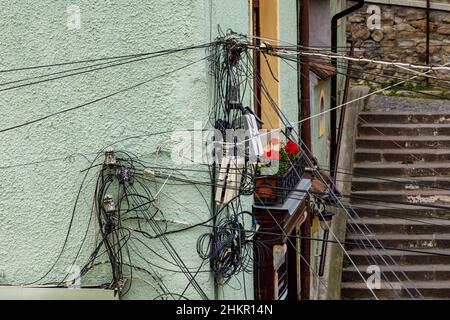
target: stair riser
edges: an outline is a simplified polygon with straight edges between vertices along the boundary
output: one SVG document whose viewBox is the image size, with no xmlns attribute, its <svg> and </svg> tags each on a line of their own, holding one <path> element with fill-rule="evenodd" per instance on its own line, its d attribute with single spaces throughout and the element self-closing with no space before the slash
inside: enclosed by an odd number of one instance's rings
<svg viewBox="0 0 450 320">
<path fill-rule="evenodd" d="M 379 168 L 375 167 L 369 168 L 366 167 L 362 168 L 354 167 L 353 174 L 354 176 L 365 177 L 384 177 L 388 176 L 395 177 L 426 177 L 431 176 L 450 175 L 450 167 L 420 168 L 414 168 L 414 164 L 410 164 L 411 167 L 395 168 Z"/>
<path fill-rule="evenodd" d="M 450 226 L 446 225 L 429 225 L 425 224 L 415 225 L 409 225 L 387 224 L 370 224 L 365 224 L 368 229 L 377 234 L 421 234 L 444 233 L 450 233 Z M 352 223 L 348 225 L 348 230 L 365 230 L 363 225 L 357 226 Z M 421 218 L 414 218 L 419 220 Z M 440 221 L 436 221 L 437 224 Z"/>
<path fill-rule="evenodd" d="M 355 191 L 371 190 L 378 191 L 388 190 L 397 191 L 406 190 L 404 191 L 415 190 L 439 190 L 439 188 L 446 189 L 450 190 L 450 180 L 448 181 L 441 181 L 437 182 L 429 181 L 419 181 L 420 185 L 415 183 L 405 182 L 375 182 L 367 181 L 369 182 L 361 181 L 354 181 L 352 184 L 352 190 Z"/>
<path fill-rule="evenodd" d="M 445 218 L 450 219 L 450 214 L 449 210 L 443 209 L 431 209 L 425 208 L 422 210 L 418 210 L 410 209 L 406 212 L 403 210 L 386 208 L 374 210 L 370 209 L 354 207 L 359 217 L 385 218 L 387 214 L 389 218 L 390 217 L 399 217 L 397 218 L 405 217 L 418 218 L 416 219 L 433 217 L 440 218 Z"/>
<path fill-rule="evenodd" d="M 446 149 L 450 148 L 450 139 L 441 141 L 432 140 L 416 141 L 407 141 L 399 139 L 389 140 L 382 140 L 366 139 L 362 137 L 357 139 L 356 144 L 356 148 L 378 148 L 391 149 L 395 148 L 404 149 L 416 149 L 420 148 L 439 149 Z"/>
<path fill-rule="evenodd" d="M 436 288 L 438 284 L 450 280 L 450 270 L 434 271 L 432 265 L 450 265 L 450 255 L 426 254 L 417 253 L 405 250 L 427 251 L 431 249 L 441 249 L 450 252 L 450 241 L 445 234 L 450 234 L 450 226 L 439 224 L 439 219 L 433 224 L 413 224 L 407 221 L 395 225 L 389 218 L 421 219 L 433 217 L 450 218 L 450 210 L 427 208 L 385 208 L 377 202 L 386 201 L 385 206 L 396 206 L 396 203 L 409 203 L 417 206 L 422 205 L 450 206 L 450 195 L 446 195 L 441 189 L 450 189 L 450 182 L 443 177 L 438 181 L 434 181 L 435 176 L 450 176 L 450 170 L 445 163 L 450 163 L 450 127 L 437 127 L 432 124 L 450 124 L 450 114 L 399 114 L 388 112 L 380 114 L 362 113 L 359 125 L 354 158 L 356 166 L 353 171 L 353 177 L 362 178 L 353 180 L 351 201 L 360 217 L 379 218 L 383 221 L 368 222 L 364 226 L 362 221 L 348 222 L 346 241 L 356 245 L 345 245 L 353 261 L 359 266 L 392 264 L 405 265 L 419 265 L 423 267 L 407 271 L 398 271 L 394 274 L 386 269 L 382 275 L 382 281 L 399 282 L 398 276 L 405 281 L 405 275 L 412 281 L 431 282 L 419 290 L 425 298 L 450 298 L 450 287 Z M 414 290 L 385 288 L 374 291 L 378 298 L 383 299 L 410 298 L 410 292 L 418 299 L 421 295 Z M 342 299 L 372 299 L 373 295 L 368 288 L 347 288 L 341 289 Z M 342 272 L 342 282 L 361 284 L 362 279 L 357 271 L 348 268 Z M 413 182 L 377 181 L 366 181 L 371 177 L 399 177 L 406 178 L 423 177 L 424 181 Z M 358 249 L 374 247 L 384 246 L 388 250 L 392 250 L 391 256 L 384 254 L 381 258 L 375 251 L 371 256 L 357 254 L 367 252 Z M 376 236 L 366 239 L 357 233 L 360 228 Z M 376 208 L 357 208 L 362 205 L 380 206 Z M 369 278 L 365 270 L 361 269 L 362 276 Z M 384 235 L 390 235 L 391 239 L 379 239 Z M 419 195 L 405 195 L 410 191 Z M 382 163 L 385 165 L 373 165 L 372 162 Z M 404 127 L 395 124 L 410 124 Z M 427 124 L 430 126 L 420 126 L 416 124 Z M 388 191 L 379 195 L 378 191 Z"/>
<path fill-rule="evenodd" d="M 379 248 L 380 244 L 386 248 L 395 248 L 411 250 L 434 249 L 446 249 L 450 248 L 450 239 L 420 239 L 416 240 L 390 239 L 379 239 L 369 238 L 370 241 L 366 240 L 361 240 L 347 239 L 347 242 L 357 242 L 362 248 L 366 247 L 371 249 L 373 245 L 375 248 Z M 356 245 L 347 245 L 348 249 L 354 249 L 359 247 Z"/>
<path fill-rule="evenodd" d="M 396 123 L 406 124 L 411 123 L 411 124 L 418 123 L 423 123 L 450 124 L 450 115 L 441 115 L 437 114 L 427 115 L 423 115 L 397 114 L 389 113 L 373 115 L 375 114 L 365 114 L 363 113 L 359 115 L 363 119 L 362 123 L 387 123 L 391 124 Z"/>
<path fill-rule="evenodd" d="M 442 280 L 446 280 L 450 279 L 450 271 L 403 271 L 410 280 L 423 281 L 436 280 L 434 281 Z M 342 278 L 342 282 L 361 282 L 361 276 L 355 271 L 343 271 Z M 395 281 L 406 279 L 402 272 L 396 271 L 394 276 L 393 272 L 386 271 L 382 273 L 381 278 L 382 280 Z M 365 277 L 366 275 L 365 270 L 361 272 Z"/>
<path fill-rule="evenodd" d="M 360 135 L 378 135 L 401 136 L 450 136 L 450 128 L 409 128 L 387 127 L 378 126 L 371 127 L 361 126 L 358 131 Z"/>
<path fill-rule="evenodd" d="M 342 289 L 342 299 L 348 299 L 369 298 L 373 297 L 372 293 L 367 289 Z M 420 293 L 425 297 L 445 298 L 450 296 L 450 289 L 443 288 L 441 289 L 419 289 Z M 381 289 L 379 290 L 374 290 L 374 292 L 379 299 L 394 299 L 398 296 L 389 289 Z M 403 290 L 396 290 L 397 294 L 402 298 L 409 298 L 410 296 L 406 290 L 402 289 Z M 408 289 L 410 293 L 417 298 L 419 298 L 419 294 L 412 289 Z"/>
<path fill-rule="evenodd" d="M 397 255 L 391 256 L 394 261 L 400 265 L 416 265 L 439 264 L 450 264 L 450 256 L 427 255 L 419 254 L 413 254 L 411 255 Z M 366 265 L 367 261 L 366 257 L 361 255 L 353 255 L 350 253 L 352 260 L 358 265 Z M 381 265 L 386 263 L 378 256 L 374 256 L 375 261 Z M 385 261 L 392 262 L 391 258 L 384 256 Z"/>
<path fill-rule="evenodd" d="M 446 206 L 450 206 L 450 196 L 448 195 L 433 196 L 423 195 L 416 195 L 412 196 L 402 195 L 395 195 L 385 194 L 381 195 L 377 194 L 368 194 L 360 195 L 352 194 L 352 203 L 357 204 L 366 201 L 383 201 L 398 202 L 415 204 L 428 205 Z"/>
<path fill-rule="evenodd" d="M 412 149 L 410 154 L 386 153 L 358 152 L 355 155 L 355 163 L 374 162 L 395 162 L 399 163 L 404 162 L 411 162 L 415 163 L 422 162 L 441 162 L 450 161 L 450 153 L 442 154 L 426 154 L 414 153 Z"/>
</svg>

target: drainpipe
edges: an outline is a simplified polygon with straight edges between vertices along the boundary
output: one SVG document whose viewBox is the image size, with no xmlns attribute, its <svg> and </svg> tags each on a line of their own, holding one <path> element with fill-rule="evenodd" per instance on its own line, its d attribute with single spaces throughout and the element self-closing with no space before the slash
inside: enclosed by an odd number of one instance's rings
<svg viewBox="0 0 450 320">
<path fill-rule="evenodd" d="M 299 57 L 298 62 L 298 82 L 299 86 L 298 93 L 298 98 L 300 110 L 298 114 L 299 120 L 308 119 L 302 122 L 300 122 L 301 138 L 306 147 L 305 153 L 312 149 L 311 134 L 311 122 L 309 119 L 311 114 L 310 105 L 310 70 L 307 58 Z M 297 28 L 298 46 L 309 46 L 309 0 L 301 0 L 297 2 Z M 310 270 L 308 265 L 302 261 L 300 266 L 301 278 L 301 299 L 310 299 Z M 301 240 L 301 251 L 304 258 L 309 264 L 311 260 L 311 243 L 309 239 Z M 301 233 L 307 237 L 310 237 L 311 231 L 310 219 L 308 219 L 301 225 Z M 307 156 L 312 158 L 312 153 Z"/>
<path fill-rule="evenodd" d="M 335 176 L 335 167 L 337 152 L 337 112 L 336 108 L 338 104 L 337 103 L 338 92 L 337 91 L 337 74 L 332 76 L 331 82 L 330 121 L 331 134 L 330 149 L 330 174 L 333 179 Z M 337 53 L 338 31 L 337 24 L 338 20 L 363 7 L 366 1 L 362 0 L 358 0 L 358 3 L 351 7 L 345 10 L 338 13 L 332 17 L 331 24 L 331 49 L 333 53 Z M 337 59 L 333 58 L 331 62 L 336 69 L 337 67 Z"/>
<path fill-rule="evenodd" d="M 310 70 L 307 58 L 299 57 L 298 64 L 300 72 L 299 76 L 300 94 L 299 99 L 300 104 L 299 121 L 309 119 L 299 123 L 301 124 L 301 136 L 302 140 L 308 149 L 311 150 L 311 122 L 309 118 L 311 114 L 310 105 Z M 309 44 L 309 0 L 301 0 L 299 5 L 298 22 L 298 45 L 307 47 Z"/>
<path fill-rule="evenodd" d="M 426 15 L 426 63 L 429 67 L 430 63 L 430 0 L 427 0 Z M 426 77 L 426 81 L 427 87 L 429 84 L 429 77 Z"/>
</svg>

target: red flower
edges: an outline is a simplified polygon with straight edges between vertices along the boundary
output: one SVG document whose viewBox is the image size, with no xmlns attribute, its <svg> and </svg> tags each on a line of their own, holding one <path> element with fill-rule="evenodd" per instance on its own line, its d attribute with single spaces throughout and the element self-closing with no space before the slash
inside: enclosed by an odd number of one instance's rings
<svg viewBox="0 0 450 320">
<path fill-rule="evenodd" d="M 291 140 L 283 147 L 285 151 L 292 155 L 294 154 L 298 154 L 300 151 L 299 147 L 298 146 L 294 141 Z"/>
<path fill-rule="evenodd" d="M 278 151 L 274 150 L 269 150 L 271 151 L 267 151 L 264 153 L 264 157 L 268 159 L 275 160 L 280 160 L 282 157 L 280 153 Z"/>
</svg>

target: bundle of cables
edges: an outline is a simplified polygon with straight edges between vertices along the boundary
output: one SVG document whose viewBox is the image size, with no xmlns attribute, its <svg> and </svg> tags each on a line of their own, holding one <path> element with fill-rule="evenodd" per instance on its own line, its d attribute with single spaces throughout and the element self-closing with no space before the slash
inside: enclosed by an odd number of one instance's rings
<svg viewBox="0 0 450 320">
<path fill-rule="evenodd" d="M 99 258 L 106 254 L 111 268 L 112 279 L 110 283 L 103 287 L 120 290 L 121 294 L 125 283 L 124 265 L 130 268 L 129 273 L 126 277 L 130 279 L 131 286 L 133 269 L 141 270 L 132 261 L 131 252 L 137 253 L 133 241 L 143 242 L 138 236 L 152 240 L 167 231 L 167 225 L 161 212 L 154 204 L 154 198 L 145 181 L 138 173 L 140 169 L 138 160 L 125 152 L 115 152 L 111 149 L 105 151 L 105 159 L 101 169 L 98 174 L 97 179 L 93 212 L 98 224 L 98 240 L 88 260 L 80 271 L 82 277 L 96 266 L 106 262 L 98 262 Z M 160 221 L 155 228 L 151 228 L 149 224 L 156 225 L 153 221 L 157 215 Z M 127 220 L 137 221 L 137 227 L 125 224 Z"/>
<path fill-rule="evenodd" d="M 240 218 L 244 219 L 242 214 L 250 212 L 242 212 L 237 214 L 232 214 L 216 224 L 211 233 L 207 233 L 200 236 L 197 243 L 197 251 L 201 258 L 205 260 L 209 259 L 212 271 L 218 282 L 225 284 L 236 274 L 242 271 L 247 272 L 251 270 L 252 254 L 252 239 L 251 241 L 252 234 L 248 235 Z"/>
</svg>

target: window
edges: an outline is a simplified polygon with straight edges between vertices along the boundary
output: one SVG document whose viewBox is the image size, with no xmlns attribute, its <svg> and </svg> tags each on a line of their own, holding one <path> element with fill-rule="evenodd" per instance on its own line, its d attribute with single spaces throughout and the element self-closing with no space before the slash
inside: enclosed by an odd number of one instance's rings
<svg viewBox="0 0 450 320">
<path fill-rule="evenodd" d="M 320 112 L 319 121 L 319 137 L 323 136 L 324 132 L 325 134 L 325 129 L 326 125 L 325 120 L 326 116 L 324 112 L 325 112 L 325 94 L 323 90 L 321 90 L 320 97 L 320 101 L 319 114 Z"/>
<path fill-rule="evenodd" d="M 287 245 L 283 244 L 284 245 L 275 245 L 273 248 L 273 253 L 274 275 L 274 300 L 286 300 L 288 297 L 289 289 L 288 268 Z"/>
</svg>

